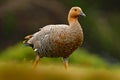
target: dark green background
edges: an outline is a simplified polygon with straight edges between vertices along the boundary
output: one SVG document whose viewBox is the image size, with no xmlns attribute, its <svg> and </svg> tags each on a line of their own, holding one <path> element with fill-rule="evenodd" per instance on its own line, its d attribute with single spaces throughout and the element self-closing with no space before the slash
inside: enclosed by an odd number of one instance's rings
<svg viewBox="0 0 120 80">
<path fill-rule="evenodd" d="M 23 40 L 24 36 L 31 34 L 37 31 L 38 31 L 39 28 L 49 24 L 67 24 L 67 16 L 69 9 L 73 6 L 80 6 L 83 10 L 86 15 L 87 15 L 85 18 L 80 16 L 79 21 L 81 24 L 84 32 L 85 40 L 84 38 L 84 43 L 82 47 L 88 51 L 93 53 L 93 52 L 100 55 L 102 57 L 112 63 L 120 61 L 120 14 L 120 7 L 119 3 L 120 3 L 118 0 L 109 0 L 111 1 L 103 0 L 0 0 L 0 50 L 3 51 L 8 47 L 9 47 Z"/>
</svg>

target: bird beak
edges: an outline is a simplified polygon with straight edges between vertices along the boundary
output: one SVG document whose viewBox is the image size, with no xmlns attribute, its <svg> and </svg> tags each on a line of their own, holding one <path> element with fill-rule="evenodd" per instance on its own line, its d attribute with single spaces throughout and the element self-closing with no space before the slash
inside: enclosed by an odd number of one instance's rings
<svg viewBox="0 0 120 80">
<path fill-rule="evenodd" d="M 81 11 L 80 15 L 85 17 L 86 15 L 82 12 Z"/>
</svg>

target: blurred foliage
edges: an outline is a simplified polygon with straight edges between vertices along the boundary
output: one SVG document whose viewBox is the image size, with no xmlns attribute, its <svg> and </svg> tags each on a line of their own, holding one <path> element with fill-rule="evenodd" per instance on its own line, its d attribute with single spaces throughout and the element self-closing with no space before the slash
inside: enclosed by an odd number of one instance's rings
<svg viewBox="0 0 120 80">
<path fill-rule="evenodd" d="M 93 54 L 91 54 L 87 51 L 81 48 L 80 50 L 79 48 L 70 56 L 69 61 L 70 65 L 69 66 L 68 71 L 65 70 L 62 62 L 60 58 L 43 58 L 41 59 L 39 64 L 37 68 L 35 69 L 32 67 L 35 56 L 35 54 L 32 49 L 33 48 L 27 47 L 25 47 L 21 42 L 17 44 L 6 49 L 5 51 L 1 52 L 0 59 L 0 80 L 19 80 L 23 79 L 36 80 L 81 80 L 79 79 L 84 80 L 119 80 L 120 78 L 119 74 L 120 72 L 119 65 L 110 65 L 108 64 L 102 59 L 100 57 Z"/>
<path fill-rule="evenodd" d="M 24 45 L 20 43 L 12 47 L 10 47 L 4 51 L 2 52 L 1 53 L 0 57 L 0 61 L 5 61 L 10 62 L 8 61 L 12 62 L 10 61 L 21 62 L 28 62 L 26 61 L 31 62 L 33 62 L 36 54 L 33 52 L 32 48 L 28 47 L 21 46 Z M 108 66 L 107 62 L 106 62 L 98 56 L 97 56 L 93 54 L 90 55 L 88 52 L 83 49 L 77 49 L 70 57 L 69 59 L 70 63 L 70 64 L 74 64 L 84 66 L 100 67 L 108 67 Z M 45 64 L 50 63 L 62 63 L 62 59 L 60 58 L 45 58 L 45 57 L 41 59 L 40 62 Z"/>
<path fill-rule="evenodd" d="M 50 64 L 46 65 L 40 64 L 39 65 L 36 69 L 33 69 L 31 63 L 23 63 L 9 62 L 5 63 L 7 62 L 0 62 L 0 80 L 24 80 L 22 79 L 31 80 L 120 80 L 120 75 L 119 77 L 120 71 L 120 69 L 118 68 L 114 69 L 114 68 L 109 69 L 101 68 L 96 68 L 98 69 L 90 67 L 74 66 L 69 66 L 69 67 L 68 71 L 65 70 L 63 66 L 64 65 L 56 64 Z"/>
<path fill-rule="evenodd" d="M 6 35 L 8 35 L 12 32 L 14 31 L 15 25 L 15 18 L 14 14 L 10 12 L 6 12 L 4 19 L 5 19 L 5 23 Z"/>
<path fill-rule="evenodd" d="M 14 46 L 12 46 L 6 49 L 5 51 L 1 52 L 0 59 L 0 60 L 7 61 L 12 61 L 10 60 L 17 61 L 21 61 L 25 60 L 26 57 L 29 61 L 30 60 L 36 56 L 34 55 L 33 54 L 33 50 L 29 47 L 25 47 L 23 44 L 19 43 Z"/>
</svg>

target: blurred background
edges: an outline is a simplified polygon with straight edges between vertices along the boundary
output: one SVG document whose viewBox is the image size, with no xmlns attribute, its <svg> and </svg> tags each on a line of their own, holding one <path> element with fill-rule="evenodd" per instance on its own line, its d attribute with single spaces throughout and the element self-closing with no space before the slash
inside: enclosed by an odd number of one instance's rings
<svg viewBox="0 0 120 80">
<path fill-rule="evenodd" d="M 86 14 L 86 17 L 81 17 L 79 18 L 79 22 L 81 23 L 84 33 L 84 42 L 82 47 L 74 52 L 75 53 L 71 55 L 70 60 L 70 64 L 75 63 L 79 65 L 89 66 L 93 66 L 98 67 L 103 65 L 109 67 L 108 66 L 116 64 L 119 64 L 120 60 L 120 9 L 120 1 L 116 0 L 112 0 L 108 1 L 104 0 L 0 0 L 0 51 L 0 60 L 6 61 L 6 60 L 10 61 L 11 60 L 21 61 L 26 60 L 30 61 L 34 59 L 35 55 L 31 48 L 24 48 L 22 42 L 24 38 L 26 35 L 31 34 L 37 31 L 46 25 L 51 24 L 68 24 L 67 19 L 68 12 L 71 7 L 74 6 L 80 6 L 85 14 Z M 48 59 L 44 58 L 43 63 L 49 62 L 53 62 L 60 63 L 61 60 L 52 59 Z"/>
<path fill-rule="evenodd" d="M 4 51 L 7 48 L 14 45 L 19 42 L 22 41 L 23 41 L 24 36 L 31 34 L 37 31 L 38 31 L 38 29 L 45 26 L 45 25 L 52 24 L 68 24 L 67 21 L 67 16 L 69 9 L 73 6 L 80 6 L 83 10 L 87 17 L 84 18 L 82 17 L 79 18 L 79 22 L 80 22 L 84 31 L 84 34 L 85 38 L 84 43 L 82 47 L 91 53 L 94 53 L 101 56 L 105 59 L 109 61 L 109 62 L 113 62 L 120 61 L 120 35 L 119 37 L 120 31 L 120 26 L 119 22 L 120 16 L 120 9 L 119 2 L 116 0 L 112 0 L 108 2 L 109 1 L 99 0 L 96 1 L 92 0 L 91 1 L 85 0 L 75 0 L 77 1 L 71 0 L 72 1 L 64 0 L 50 0 L 52 1 L 46 0 L 19 0 L 1 0 L 0 3 L 0 37 L 1 35 L 0 41 L 1 45 L 0 46 L 0 51 Z"/>
</svg>

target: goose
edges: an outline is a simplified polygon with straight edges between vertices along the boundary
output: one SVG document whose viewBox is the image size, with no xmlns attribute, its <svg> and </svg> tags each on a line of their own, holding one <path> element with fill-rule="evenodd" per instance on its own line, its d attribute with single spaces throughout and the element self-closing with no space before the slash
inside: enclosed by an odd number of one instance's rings
<svg viewBox="0 0 120 80">
<path fill-rule="evenodd" d="M 32 48 L 36 54 L 36 56 L 35 61 L 33 66 L 34 68 L 38 65 L 40 58 L 45 57 L 61 57 L 63 59 L 63 63 L 66 70 L 68 67 L 68 59 L 69 57 L 73 52 L 74 51 L 79 47 L 82 45 L 84 39 L 83 32 L 82 28 L 78 20 L 78 18 L 81 14 L 81 16 L 86 16 L 83 12 L 81 8 L 76 6 L 71 8 L 68 14 L 68 25 L 66 24 L 47 25 L 42 28 L 37 32 L 31 35 L 26 36 L 24 41 L 24 45 L 25 44 L 32 47 Z"/>
</svg>

